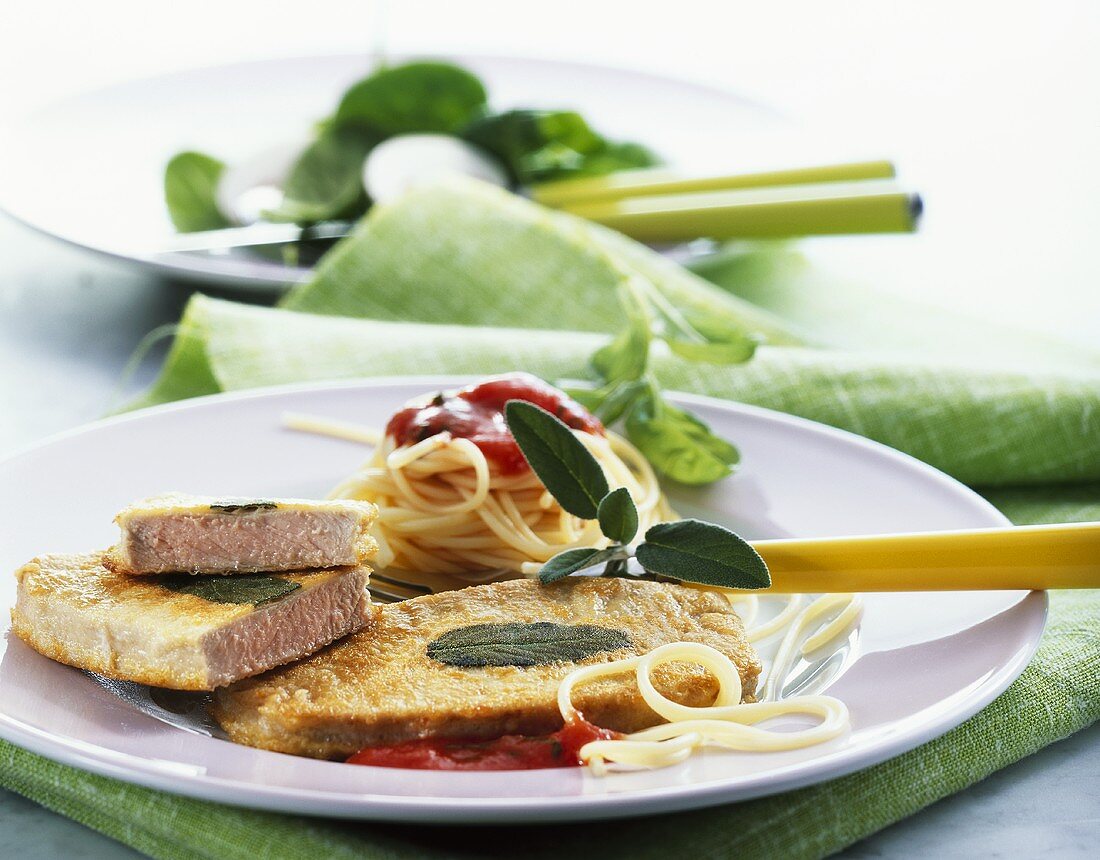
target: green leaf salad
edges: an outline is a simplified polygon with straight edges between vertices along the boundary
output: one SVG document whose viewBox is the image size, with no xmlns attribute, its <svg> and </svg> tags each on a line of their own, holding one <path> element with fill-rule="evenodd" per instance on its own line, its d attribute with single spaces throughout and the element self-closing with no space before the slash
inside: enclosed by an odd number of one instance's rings
<svg viewBox="0 0 1100 860">
<path fill-rule="evenodd" d="M 282 183 L 283 199 L 279 205 L 262 213 L 267 220 L 309 225 L 329 220 L 356 220 L 372 206 L 361 177 L 365 160 L 374 147 L 395 136 L 411 134 L 448 134 L 472 144 L 500 165 L 517 187 L 554 179 L 600 174 L 657 164 L 657 156 L 639 144 L 609 140 L 591 127 L 583 117 L 573 111 L 520 109 L 496 113 L 489 107 L 486 86 L 470 71 L 444 62 L 421 61 L 381 68 L 351 86 L 342 96 L 334 113 L 316 125 L 312 138 L 293 163 Z M 187 151 L 174 157 L 165 168 L 165 200 L 173 223 L 181 233 L 230 227 L 230 217 L 217 209 L 216 186 L 225 166 L 213 156 Z"/>
</svg>

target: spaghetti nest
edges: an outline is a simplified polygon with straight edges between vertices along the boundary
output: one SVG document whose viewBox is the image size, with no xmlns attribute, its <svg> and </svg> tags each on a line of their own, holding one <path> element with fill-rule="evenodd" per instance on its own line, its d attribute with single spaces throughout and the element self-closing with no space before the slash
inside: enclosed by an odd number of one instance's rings
<svg viewBox="0 0 1100 860">
<path fill-rule="evenodd" d="M 535 575 L 542 564 L 564 549 L 607 546 L 597 522 L 579 519 L 563 510 L 530 469 L 516 474 L 501 474 L 472 441 L 441 432 L 413 445 L 397 446 L 391 436 L 382 437 L 368 463 L 334 489 L 331 497 L 366 500 L 375 503 L 381 511 L 374 532 L 380 548 L 377 558 L 378 567 L 459 576 L 491 571 Z M 626 487 L 637 506 L 641 530 L 674 516 L 662 494 L 654 472 L 641 453 L 620 436 L 573 431 L 601 465 L 611 487 Z"/>
</svg>

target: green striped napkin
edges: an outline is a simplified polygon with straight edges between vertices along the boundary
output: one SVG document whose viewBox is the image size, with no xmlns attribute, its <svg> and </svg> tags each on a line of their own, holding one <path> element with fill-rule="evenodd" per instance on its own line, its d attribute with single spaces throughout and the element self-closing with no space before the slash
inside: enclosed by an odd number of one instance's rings
<svg viewBox="0 0 1100 860">
<path fill-rule="evenodd" d="M 767 406 L 842 427 L 912 453 L 978 488 L 1016 523 L 1100 520 L 1100 359 L 1084 350 L 891 301 L 844 278 L 827 277 L 785 246 L 760 247 L 702 262 L 699 277 L 620 237 L 488 189 L 458 185 L 418 193 L 373 214 L 341 249 L 328 257 L 314 282 L 293 292 L 279 311 L 196 297 L 188 306 L 162 376 L 136 406 L 285 382 L 406 373 L 481 373 L 521 368 L 549 377 L 586 377 L 586 358 L 618 324 L 614 295 L 626 278 L 643 278 L 671 302 L 751 327 L 769 341 L 750 364 L 733 367 L 699 366 L 660 354 L 655 369 L 665 386 Z M 1050 621 L 1035 660 L 1009 690 L 978 715 L 937 740 L 883 764 L 823 785 L 733 806 L 641 819 L 609 832 L 601 825 L 506 828 L 433 828 L 330 822 L 244 810 L 182 798 L 85 774 L 0 742 L 0 783 L 149 854 L 161 858 L 422 858 L 515 856 L 518 844 L 529 857 L 588 856 L 595 844 L 605 857 L 736 856 L 818 857 L 831 853 L 1095 721 L 1100 715 L 1100 592 L 1052 593 Z"/>
</svg>

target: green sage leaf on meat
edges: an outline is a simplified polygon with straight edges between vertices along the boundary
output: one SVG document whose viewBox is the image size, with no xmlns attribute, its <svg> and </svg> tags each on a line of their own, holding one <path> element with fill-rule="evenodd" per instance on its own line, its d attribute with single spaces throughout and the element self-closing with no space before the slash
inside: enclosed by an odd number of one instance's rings
<svg viewBox="0 0 1100 860">
<path fill-rule="evenodd" d="M 768 588 L 771 584 L 770 574 L 765 562 L 751 545 L 733 532 L 719 525 L 691 519 L 653 525 L 645 534 L 645 541 L 636 550 L 637 561 L 649 572 L 685 581 L 728 588 L 753 589 Z"/>
<path fill-rule="evenodd" d="M 213 503 L 209 505 L 210 510 L 227 513 L 251 512 L 261 510 L 276 510 L 278 506 L 276 502 L 264 500 L 241 500 L 241 501 L 218 503 Z"/>
<path fill-rule="evenodd" d="M 505 416 L 508 427 L 532 470 L 563 509 L 577 517 L 590 520 L 597 518 L 599 504 L 610 489 L 601 466 L 568 426 L 546 410 L 525 401 L 513 400 L 505 405 Z"/>
<path fill-rule="evenodd" d="M 299 583 L 265 574 L 249 575 L 228 575 L 224 576 L 210 575 L 170 574 L 159 577 L 159 584 L 175 592 L 195 596 L 215 603 L 259 605 L 284 597 L 301 587 Z"/>
<path fill-rule="evenodd" d="M 632 642 L 624 631 L 592 625 L 565 625 L 549 622 L 515 623 L 473 624 L 448 631 L 427 645 L 427 657 L 448 665 L 466 668 L 493 666 L 526 667 L 578 661 L 597 654 L 632 648 Z"/>
</svg>

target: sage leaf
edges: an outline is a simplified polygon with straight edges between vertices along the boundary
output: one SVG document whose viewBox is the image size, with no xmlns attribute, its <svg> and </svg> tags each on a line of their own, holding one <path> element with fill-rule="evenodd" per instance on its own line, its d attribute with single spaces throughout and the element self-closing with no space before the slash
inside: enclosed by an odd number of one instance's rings
<svg viewBox="0 0 1100 860">
<path fill-rule="evenodd" d="M 568 426 L 546 410 L 525 401 L 511 400 L 505 406 L 506 422 L 522 453 L 536 475 L 563 509 L 577 517 L 591 520 L 597 517 L 599 503 L 609 491 L 607 480 L 598 462 Z"/>
<path fill-rule="evenodd" d="M 224 576 L 208 575 L 169 574 L 159 577 L 158 584 L 175 592 L 192 595 L 212 602 L 226 604 L 246 604 L 257 605 L 281 598 L 300 588 L 300 584 L 289 580 L 264 574 L 250 575 L 228 575 Z"/>
<path fill-rule="evenodd" d="M 432 62 L 415 62 L 379 70 L 350 87 L 343 96 L 335 115 L 335 122 L 341 125 L 349 123 L 360 125 L 383 137 L 412 133 L 432 133 L 455 134 L 484 111 L 488 95 L 481 81 L 468 71 L 448 63 Z"/>
<path fill-rule="evenodd" d="M 326 126 L 307 148 L 300 154 L 283 184 L 283 199 L 277 208 L 263 212 L 267 220 L 305 224 L 361 214 L 366 208 L 366 198 L 361 179 L 362 167 L 367 154 L 379 139 L 357 127 L 330 125 Z"/>
<path fill-rule="evenodd" d="M 259 510 L 276 510 L 278 506 L 276 502 L 264 500 L 242 500 L 222 503 L 211 503 L 209 506 L 210 510 L 227 513 L 251 512 Z"/>
<path fill-rule="evenodd" d="M 718 525 L 692 519 L 654 525 L 645 533 L 645 540 L 636 550 L 636 559 L 649 572 L 696 583 L 727 588 L 754 589 L 767 588 L 772 584 L 767 565 L 751 545 L 730 530 Z"/>
<path fill-rule="evenodd" d="M 624 631 L 592 625 L 565 625 L 549 622 L 519 623 L 521 622 L 471 625 L 448 631 L 427 645 L 427 657 L 448 665 L 460 667 L 512 666 L 523 667 L 578 661 L 597 654 L 632 648 L 631 640 Z"/>
<path fill-rule="evenodd" d="M 218 208 L 216 201 L 217 185 L 225 168 L 224 162 L 199 152 L 187 151 L 176 155 L 166 165 L 164 177 L 164 190 L 166 203 L 172 224 L 181 232 L 190 232 L 221 229 L 229 226 L 230 222 Z"/>
<path fill-rule="evenodd" d="M 625 556 L 621 547 L 609 547 L 605 549 L 589 548 L 581 548 L 566 550 L 555 555 L 543 565 L 539 572 L 539 579 L 542 584 L 547 584 L 582 570 Z"/>
<path fill-rule="evenodd" d="M 620 487 L 605 496 L 599 504 L 597 514 L 601 530 L 605 536 L 622 544 L 628 544 L 636 535 L 639 524 L 638 511 L 626 487 Z"/>
<path fill-rule="evenodd" d="M 739 452 L 733 445 L 714 434 L 704 422 L 687 412 L 667 403 L 653 391 L 647 396 L 639 398 L 627 415 L 625 424 L 628 436 L 659 473 L 682 483 L 695 485 L 709 483 L 730 475 L 740 459 Z"/>
</svg>

